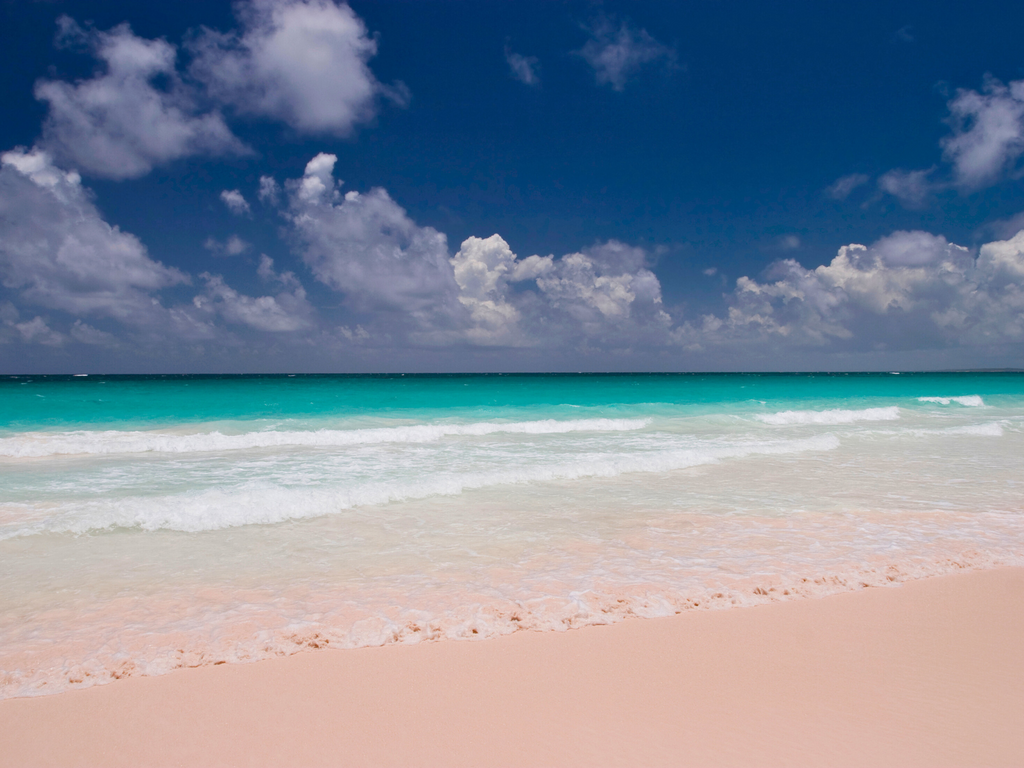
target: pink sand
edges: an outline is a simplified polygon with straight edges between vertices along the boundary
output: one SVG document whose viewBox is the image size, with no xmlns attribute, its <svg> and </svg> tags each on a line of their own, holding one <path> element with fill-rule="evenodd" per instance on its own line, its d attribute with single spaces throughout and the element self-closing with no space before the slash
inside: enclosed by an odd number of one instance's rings
<svg viewBox="0 0 1024 768">
<path fill-rule="evenodd" d="M 446 765 L 838 765 L 1024 765 L 1024 568 L 1008 568 L 925 579 L 900 586 L 749 608 L 702 612 L 557 633 L 523 632 L 498 639 L 314 652 L 251 664 L 205 667 L 45 697 L 0 701 L 0 766 L 51 765 Z"/>
</svg>

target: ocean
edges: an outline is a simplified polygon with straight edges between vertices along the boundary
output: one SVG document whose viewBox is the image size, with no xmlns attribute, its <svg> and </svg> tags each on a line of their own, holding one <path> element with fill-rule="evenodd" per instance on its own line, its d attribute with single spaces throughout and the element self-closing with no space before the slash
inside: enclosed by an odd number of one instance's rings
<svg viewBox="0 0 1024 768">
<path fill-rule="evenodd" d="M 442 639 L 478 639 L 524 630 L 554 631 L 621 620 L 825 595 L 964 569 L 1024 564 L 1024 373 L 882 373 L 878 374 L 779 374 L 96 376 L 0 376 L 0 698 L 43 694 L 191 666 L 250 661 L 315 648 L 349 648 Z"/>
</svg>

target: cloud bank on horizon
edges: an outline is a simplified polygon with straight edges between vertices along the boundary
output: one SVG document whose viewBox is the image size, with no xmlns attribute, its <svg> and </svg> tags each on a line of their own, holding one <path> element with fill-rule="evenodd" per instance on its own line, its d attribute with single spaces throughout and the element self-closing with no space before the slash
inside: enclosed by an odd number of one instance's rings
<svg viewBox="0 0 1024 768">
<path fill-rule="evenodd" d="M 703 268 L 705 280 L 723 280 L 698 309 L 666 300 L 661 249 L 615 237 L 592 237 L 565 254 L 515 254 L 507 234 L 484 231 L 464 237 L 457 247 L 437 227 L 420 223 L 382 184 L 351 190 L 338 177 L 338 143 L 359 144 L 385 113 L 415 118 L 416 94 L 397 77 L 387 86 L 370 68 L 381 41 L 351 6 L 332 0 L 258 0 L 235 4 L 236 28 L 224 32 L 199 25 L 180 44 L 138 35 L 127 22 L 102 30 L 59 16 L 56 45 L 90 54 L 98 64 L 90 78 L 39 78 L 33 92 L 47 110 L 34 145 L 11 146 L 0 157 L 0 353 L 5 373 L 39 370 L 281 370 L 733 369 L 919 367 L 1020 367 L 1024 348 L 1024 214 L 984 223 L 994 237 L 961 246 L 925 229 L 896 229 L 866 242 L 837 243 L 832 255 L 807 267 L 797 257 L 772 258 L 761 270 L 726 281 L 719 266 Z M 853 169 L 820 191 L 821 199 L 863 207 L 893 198 L 910 211 L 927 211 L 944 194 L 962 200 L 994 187 L 1020 199 L 1024 140 L 1024 80 L 1004 82 L 986 74 L 979 90 L 961 88 L 947 101 L 946 127 L 929 168 L 866 173 Z M 253 168 L 258 183 L 208 189 L 209 209 L 241 225 L 268 225 L 280 254 L 271 259 L 267 243 L 204 233 L 205 268 L 156 258 L 142 238 L 107 220 L 101 203 L 108 185 L 132 183 L 188 158 L 203 164 L 234 163 Z M 642 78 L 678 78 L 680 51 L 628 19 L 602 14 L 579 25 L 587 39 L 552 64 L 514 51 L 508 40 L 494 52 L 506 78 L 527 91 L 549 89 L 550 68 L 581 62 L 591 70 L 589 88 L 620 99 Z M 321 146 L 290 179 L 264 166 L 245 129 L 253 124 L 278 124 L 298 138 Z M 784 233 L 773 247 L 791 254 L 804 249 L 804 237 Z"/>
</svg>

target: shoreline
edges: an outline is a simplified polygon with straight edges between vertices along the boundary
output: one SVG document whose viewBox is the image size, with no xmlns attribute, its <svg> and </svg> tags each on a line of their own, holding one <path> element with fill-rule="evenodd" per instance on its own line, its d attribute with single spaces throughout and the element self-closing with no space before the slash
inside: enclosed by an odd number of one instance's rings
<svg viewBox="0 0 1024 768">
<path fill-rule="evenodd" d="M 1024 567 L 1020 557 L 953 549 L 941 556 L 934 552 L 931 560 L 898 564 L 884 560 L 815 575 L 764 573 L 669 590 L 659 584 L 634 584 L 627 588 L 590 589 L 562 601 L 547 599 L 532 607 L 529 602 L 488 598 L 481 590 L 460 594 L 458 602 L 447 601 L 433 615 L 407 609 L 384 615 L 339 612 L 328 603 L 310 604 L 278 613 L 257 610 L 253 615 L 243 614 L 235 604 L 207 605 L 204 620 L 206 639 L 200 641 L 201 634 L 171 622 L 159 623 L 161 617 L 174 616 L 180 609 L 175 597 L 169 603 L 151 595 L 146 604 L 148 628 L 134 599 L 102 606 L 97 611 L 108 632 L 117 632 L 118 652 L 89 658 L 86 648 L 103 646 L 107 638 L 96 636 L 97 613 L 79 614 L 74 635 L 78 648 L 61 648 L 67 656 L 17 651 L 0 658 L 16 671 L 0 671 L 0 702 L 23 697 L 50 696 L 107 685 L 132 677 L 156 677 L 188 669 L 226 664 L 249 664 L 321 650 L 355 650 L 422 643 L 493 639 L 523 632 L 558 632 L 611 625 L 634 619 L 668 618 L 691 612 L 719 611 L 819 598 L 881 587 L 897 587 L 910 582 L 963 572 L 1008 567 Z M 248 605 L 280 605 L 286 594 L 265 592 L 245 593 Z M 296 623 L 287 619 L 287 614 L 319 612 L 331 619 Z M 45 626 L 23 626 L 23 636 L 47 637 Z M 127 615 L 142 628 L 130 633 L 116 631 Z M 231 615 L 233 624 L 219 627 L 215 617 Z"/>
<path fill-rule="evenodd" d="M 0 700 L 0 729 L 5 735 L 0 765 L 324 764 L 343 765 L 709 765 L 786 764 L 1013 765 L 1024 761 L 1024 655 L 1024 568 L 1010 567 L 930 577 L 883 589 L 876 588 L 718 611 L 699 611 L 560 632 L 520 632 L 476 642 L 445 642 L 320 651 L 244 664 L 206 666 L 45 696 Z"/>
</svg>

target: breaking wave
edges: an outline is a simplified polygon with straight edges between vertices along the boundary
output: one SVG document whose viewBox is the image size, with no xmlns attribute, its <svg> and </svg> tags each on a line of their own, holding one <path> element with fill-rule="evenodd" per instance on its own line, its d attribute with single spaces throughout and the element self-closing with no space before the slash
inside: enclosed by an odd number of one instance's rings
<svg viewBox="0 0 1024 768">
<path fill-rule="evenodd" d="M 969 395 L 967 396 L 939 397 L 937 396 L 919 397 L 917 401 L 931 403 L 936 403 L 944 405 L 948 405 L 954 402 L 966 407 L 980 407 L 985 405 L 980 395 Z"/>
<path fill-rule="evenodd" d="M 0 540 L 47 532 L 80 534 L 113 528 L 162 529 L 193 532 L 325 516 L 342 510 L 436 496 L 454 496 L 470 490 L 501 485 L 615 476 L 636 472 L 666 472 L 745 456 L 833 450 L 841 444 L 833 434 L 826 434 L 804 439 L 751 442 L 652 452 L 639 452 L 601 456 L 581 456 L 575 461 L 500 469 L 495 471 L 431 474 L 411 479 L 365 482 L 346 487 L 284 487 L 263 481 L 248 481 L 233 488 L 215 488 L 157 497 L 133 497 L 71 502 L 51 509 L 43 520 L 0 527 Z"/>
<path fill-rule="evenodd" d="M 758 420 L 771 425 L 832 425 L 845 424 L 863 421 L 888 421 L 900 419 L 899 407 L 894 406 L 856 410 L 834 409 L 819 411 L 808 410 L 800 411 L 787 411 L 754 416 Z"/>
<path fill-rule="evenodd" d="M 599 419 L 557 420 L 552 419 L 507 423 L 491 422 L 439 425 L 417 425 L 346 430 L 260 431 L 229 435 L 217 432 L 186 434 L 134 431 L 81 431 L 58 433 L 33 432 L 0 439 L 0 456 L 23 458 L 59 455 L 156 453 L 193 453 L 278 447 L 335 447 L 387 443 L 424 443 L 437 441 L 449 436 L 483 436 L 497 433 L 520 434 L 554 434 L 578 432 L 619 432 L 643 429 L 650 423 L 650 419 Z"/>
</svg>

